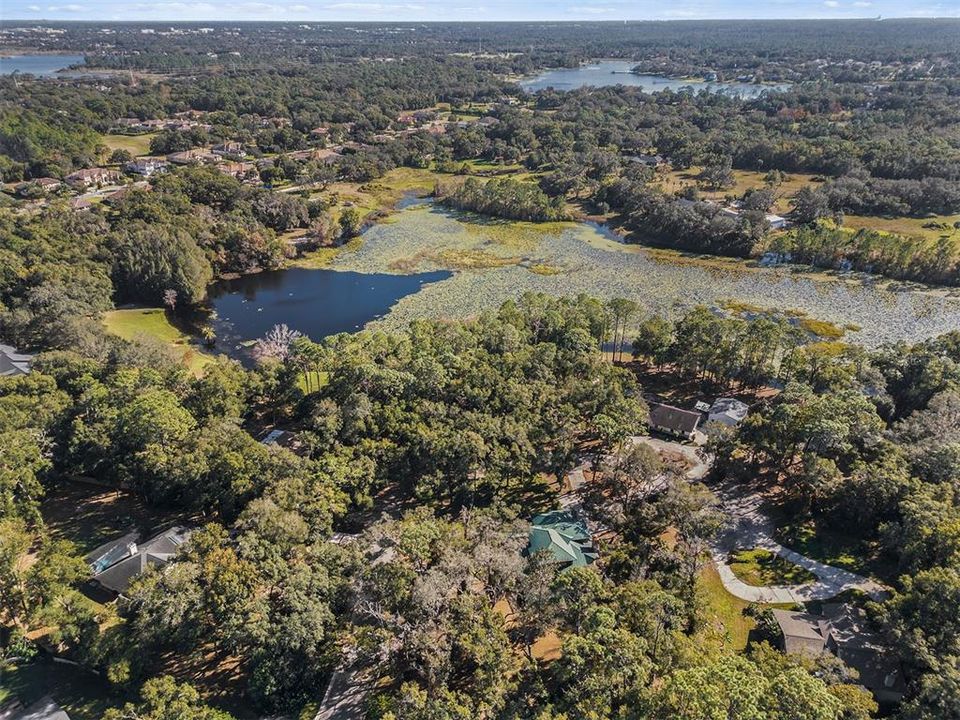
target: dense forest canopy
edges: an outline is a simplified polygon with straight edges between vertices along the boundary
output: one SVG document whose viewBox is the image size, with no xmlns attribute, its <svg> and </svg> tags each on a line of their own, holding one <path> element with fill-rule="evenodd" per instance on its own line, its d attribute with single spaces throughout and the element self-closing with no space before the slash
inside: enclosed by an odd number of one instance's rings
<svg viewBox="0 0 960 720">
<path fill-rule="evenodd" d="M 314 269 L 364 244 L 363 232 L 412 194 L 430 195 L 523 256 L 525 231 L 591 219 L 627 242 L 764 264 L 787 262 L 949 286 L 960 286 L 960 20 L 837 21 L 833 22 L 443 23 L 63 23 L 3 22 L 0 51 L 77 52 L 96 73 L 0 76 L 0 341 L 35 354 L 29 369 L 0 379 L 0 672 L 19 672 L 41 650 L 98 673 L 108 720 L 314 712 L 331 678 L 360 678 L 367 720 L 652 720 L 716 718 L 787 720 L 940 720 L 960 717 L 960 336 L 869 349 L 843 341 L 848 329 L 788 309 L 678 301 L 669 318 L 620 297 L 521 295 L 466 320 L 420 319 L 401 329 L 309 338 L 282 324 L 252 343 L 249 367 L 229 358 L 206 320 L 208 288 L 216 279 L 285 268 L 295 257 Z M 730 567 L 722 542 L 731 520 L 730 488 L 772 513 L 776 541 L 868 578 L 836 596 L 854 608 L 897 670 L 902 702 L 879 706 L 863 679 L 837 656 L 781 653 L 774 604 L 727 595 L 717 567 Z M 63 507 L 83 495 L 153 530 L 190 529 L 182 548 L 147 568 L 108 602 L 91 589 L 91 551 L 108 539 L 64 532 Z M 629 59 L 636 72 L 761 88 L 755 95 L 618 86 L 527 92 L 521 76 L 599 57 Z M 701 443 L 637 440 L 662 427 L 663 400 L 686 407 L 727 396 L 748 399 L 745 418 L 707 428 Z M 575 542 L 566 568 L 528 541 L 556 513 Z M 111 333 L 105 320 L 129 303 L 153 313 L 170 343 L 145 333 Z M 775 558 L 754 566 L 756 585 L 792 585 Z M 820 599 L 790 608 L 820 614 Z M 184 346 L 204 363 L 185 366 Z"/>
</svg>

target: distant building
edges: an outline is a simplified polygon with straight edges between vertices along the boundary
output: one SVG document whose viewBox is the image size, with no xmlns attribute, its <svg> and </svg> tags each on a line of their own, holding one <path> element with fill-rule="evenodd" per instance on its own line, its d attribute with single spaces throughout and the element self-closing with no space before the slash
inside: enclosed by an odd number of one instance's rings
<svg viewBox="0 0 960 720">
<path fill-rule="evenodd" d="M 133 159 L 125 164 L 124 168 L 127 172 L 148 177 L 158 172 L 164 171 L 168 168 L 170 163 L 163 157 L 146 156 Z"/>
<path fill-rule="evenodd" d="M 189 150 L 172 153 L 166 156 L 166 160 L 173 164 L 184 165 L 194 165 L 204 163 L 212 162 L 217 159 L 213 154 L 206 150 L 201 148 L 195 148 Z"/>
<path fill-rule="evenodd" d="M 0 344 L 0 377 L 9 377 L 29 374 L 31 368 L 31 364 L 34 356 L 27 354 L 18 352 L 13 346 Z"/>
<path fill-rule="evenodd" d="M 747 415 L 749 411 L 749 407 L 744 403 L 733 398 L 718 398 L 708 410 L 708 422 L 718 422 L 728 426 L 735 426 L 741 422 Z"/>
<path fill-rule="evenodd" d="M 133 580 L 145 571 L 150 566 L 161 567 L 169 562 L 189 538 L 193 531 L 183 526 L 174 526 L 160 533 L 141 544 L 137 543 L 138 533 L 133 533 L 97 549 L 87 557 L 95 583 L 112 592 L 122 595 L 128 590 Z"/>
<path fill-rule="evenodd" d="M 304 447 L 299 434 L 294 432 L 280 429 L 273 429 L 261 435 L 259 442 L 264 445 L 269 446 L 282 447 L 296 454 L 303 454 L 307 451 Z"/>
<path fill-rule="evenodd" d="M 233 158 L 242 158 L 246 157 L 247 153 L 244 147 L 240 142 L 231 141 L 216 145 L 212 149 L 212 154 L 219 156 Z"/>
<path fill-rule="evenodd" d="M 90 168 L 73 172 L 65 178 L 66 182 L 74 188 L 83 189 L 91 186 L 117 182 L 120 178 L 120 172 L 109 168 Z"/>
<path fill-rule="evenodd" d="M 223 174 L 232 176 L 238 179 L 244 179 L 249 173 L 257 171 L 256 165 L 251 162 L 227 162 L 216 165 L 216 169 Z"/>
<path fill-rule="evenodd" d="M 644 165 L 648 167 L 658 167 L 665 163 L 665 159 L 659 155 L 637 154 L 633 155 L 626 155 L 623 159 L 628 162 Z"/>
<path fill-rule="evenodd" d="M 674 436 L 692 440 L 702 417 L 699 412 L 690 411 L 660 403 L 649 403 L 649 411 L 650 415 L 649 424 L 651 428 L 660 432 Z"/>
<path fill-rule="evenodd" d="M 784 229 L 789 226 L 789 221 L 784 217 L 774 214 L 767 214 L 765 217 L 771 229 L 776 230 Z"/>
<path fill-rule="evenodd" d="M 905 691 L 905 682 L 900 664 L 889 648 L 869 629 L 861 610 L 847 604 L 825 604 L 821 615 L 776 609 L 772 611 L 781 632 L 781 649 L 788 653 L 814 656 L 825 653 L 833 654 L 859 673 L 859 683 L 871 691 L 879 702 L 896 703 L 901 700 Z"/>
<path fill-rule="evenodd" d="M 539 515 L 533 518 L 527 546 L 524 552 L 527 556 L 542 552 L 546 554 L 550 561 L 566 567 L 583 567 L 595 561 L 598 555 L 586 523 L 574 512 L 567 510 L 558 510 Z"/>
</svg>

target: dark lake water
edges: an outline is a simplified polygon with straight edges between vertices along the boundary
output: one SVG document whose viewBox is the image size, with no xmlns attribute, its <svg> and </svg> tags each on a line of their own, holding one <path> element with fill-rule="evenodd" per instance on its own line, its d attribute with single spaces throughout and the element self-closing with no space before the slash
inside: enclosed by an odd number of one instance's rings
<svg viewBox="0 0 960 720">
<path fill-rule="evenodd" d="M 744 98 L 754 98 L 769 90 L 784 89 L 788 86 L 777 86 L 727 82 L 708 82 L 672 79 L 661 76 L 632 74 L 631 69 L 636 63 L 632 61 L 614 60 L 602 60 L 575 68 L 564 68 L 545 71 L 534 77 L 522 80 L 519 84 L 527 90 L 533 92 L 550 87 L 559 90 L 567 91 L 583 87 L 597 87 L 619 85 L 639 87 L 648 92 L 657 92 L 668 89 L 675 90 L 689 89 L 695 92 L 705 91 L 733 95 Z"/>
<path fill-rule="evenodd" d="M 59 70 L 64 69 L 72 65 L 84 63 L 84 57 L 80 55 L 63 55 L 57 54 L 49 55 L 30 55 L 0 56 L 0 74 L 11 74 L 16 71 L 22 74 L 29 74 L 37 76 L 52 76 Z"/>
<path fill-rule="evenodd" d="M 216 283 L 209 290 L 210 303 L 216 314 L 210 321 L 218 337 L 218 349 L 241 357 L 245 354 L 241 343 L 263 337 L 274 325 L 283 324 L 316 340 L 338 333 L 358 331 L 367 323 L 385 314 L 400 299 L 419 290 L 423 284 L 447 279 L 453 273 L 442 271 L 406 275 L 374 274 L 317 269 L 293 268 L 249 275 Z"/>
</svg>

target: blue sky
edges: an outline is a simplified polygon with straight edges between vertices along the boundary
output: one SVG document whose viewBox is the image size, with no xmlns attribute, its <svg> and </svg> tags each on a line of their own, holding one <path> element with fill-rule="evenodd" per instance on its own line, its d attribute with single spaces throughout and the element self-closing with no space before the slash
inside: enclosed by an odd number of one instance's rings
<svg viewBox="0 0 960 720">
<path fill-rule="evenodd" d="M 29 0 L 0 0 L 0 15 L 12 19 L 108 20 L 138 21 L 237 20 L 355 21 L 504 20 L 646 20 L 751 18 L 937 17 L 960 17 L 960 0 L 240 0 L 236 2 L 217 0 Z"/>
</svg>

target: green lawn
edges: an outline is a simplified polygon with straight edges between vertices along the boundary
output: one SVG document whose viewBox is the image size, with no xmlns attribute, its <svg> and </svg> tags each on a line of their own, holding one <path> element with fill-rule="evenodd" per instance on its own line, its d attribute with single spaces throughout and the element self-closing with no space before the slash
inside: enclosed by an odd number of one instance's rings
<svg viewBox="0 0 960 720">
<path fill-rule="evenodd" d="M 99 720 L 106 709 L 114 703 L 109 701 L 109 687 L 101 678 L 91 673 L 72 666 L 56 663 L 46 659 L 38 659 L 24 664 L 4 667 L 0 666 L 0 702 L 16 696 L 25 706 L 49 695 L 67 712 L 72 720 Z"/>
<path fill-rule="evenodd" d="M 736 576 L 745 583 L 755 586 L 774 585 L 792 585 L 810 582 L 816 579 L 812 573 L 764 549 L 742 550 L 732 554 L 730 566 Z"/>
<path fill-rule="evenodd" d="M 818 526 L 812 522 L 798 523 L 785 523 L 778 525 L 776 540 L 791 549 L 825 564 L 889 581 L 896 577 L 897 569 L 894 563 L 880 554 L 878 543 L 865 541 L 862 537 L 846 534 L 825 526 Z"/>
<path fill-rule="evenodd" d="M 213 357 L 203 351 L 192 342 L 192 338 L 171 323 L 165 310 L 158 308 L 137 308 L 115 310 L 105 313 L 103 320 L 108 332 L 128 340 L 138 337 L 147 337 L 168 345 L 176 357 L 195 375 L 200 375 L 206 365 L 213 361 Z"/>
<path fill-rule="evenodd" d="M 706 622 L 703 632 L 716 638 L 725 647 L 735 650 L 741 650 L 746 647 L 750 631 L 755 627 L 754 619 L 744 616 L 743 611 L 750 604 L 733 596 L 724 588 L 715 566 L 711 562 L 704 567 L 697 584 L 698 598 L 703 607 L 703 612 Z"/>
<path fill-rule="evenodd" d="M 128 150 L 134 156 L 150 155 L 150 142 L 157 133 L 148 133 L 150 134 L 136 135 L 108 134 L 103 136 L 103 141 L 111 150 L 122 149 Z"/>
</svg>

